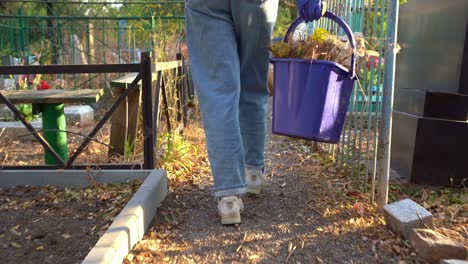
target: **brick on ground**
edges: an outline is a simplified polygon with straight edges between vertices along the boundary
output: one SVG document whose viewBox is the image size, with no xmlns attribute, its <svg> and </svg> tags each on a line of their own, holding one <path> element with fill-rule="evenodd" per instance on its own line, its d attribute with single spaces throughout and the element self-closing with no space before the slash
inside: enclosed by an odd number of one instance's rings
<svg viewBox="0 0 468 264">
<path fill-rule="evenodd" d="M 393 231 L 399 234 L 408 239 L 410 235 L 412 230 L 416 228 L 434 228 L 433 218 L 432 214 L 423 207 L 418 204 L 410 199 L 404 199 L 384 206 L 384 216 L 387 226 Z"/>
<path fill-rule="evenodd" d="M 77 125 L 77 124 L 82 126 L 90 124 L 94 121 L 94 111 L 90 106 L 86 105 L 74 105 L 70 106 L 66 106 L 64 112 L 65 110 L 65 115 L 67 120 L 67 124 L 73 125 Z"/>
</svg>

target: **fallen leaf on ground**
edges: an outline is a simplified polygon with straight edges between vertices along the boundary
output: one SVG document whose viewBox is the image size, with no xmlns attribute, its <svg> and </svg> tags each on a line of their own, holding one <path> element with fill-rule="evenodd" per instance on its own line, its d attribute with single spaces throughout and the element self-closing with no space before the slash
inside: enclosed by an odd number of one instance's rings
<svg viewBox="0 0 468 264">
<path fill-rule="evenodd" d="M 40 245 L 42 246 L 38 246 L 36 249 L 36 250 L 41 251 L 45 249 L 44 246 Z"/>
<path fill-rule="evenodd" d="M 364 212 L 365 208 L 364 204 L 359 202 L 356 202 L 353 206 L 353 208 L 360 216 L 364 216 Z"/>
<path fill-rule="evenodd" d="M 18 249 L 23 247 L 23 246 L 15 242 L 12 242 L 10 245 L 13 247 Z"/>
</svg>

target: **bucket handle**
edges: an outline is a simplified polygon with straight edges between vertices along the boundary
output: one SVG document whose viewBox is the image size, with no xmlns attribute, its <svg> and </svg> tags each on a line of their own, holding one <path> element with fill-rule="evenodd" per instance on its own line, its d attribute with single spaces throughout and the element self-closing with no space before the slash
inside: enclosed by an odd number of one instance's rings
<svg viewBox="0 0 468 264">
<path fill-rule="evenodd" d="M 352 48 L 351 65 L 349 72 L 350 74 L 350 78 L 355 78 L 356 76 L 355 67 L 356 69 L 356 41 L 351 29 L 347 23 L 344 20 L 337 16 L 333 13 L 327 10 L 323 16 L 335 22 L 344 29 Z M 304 20 L 301 16 L 294 21 L 288 29 L 286 34 L 284 38 L 284 42 L 288 42 L 288 38 L 291 33 L 295 30 L 297 26 L 303 22 L 304 22 Z"/>
</svg>

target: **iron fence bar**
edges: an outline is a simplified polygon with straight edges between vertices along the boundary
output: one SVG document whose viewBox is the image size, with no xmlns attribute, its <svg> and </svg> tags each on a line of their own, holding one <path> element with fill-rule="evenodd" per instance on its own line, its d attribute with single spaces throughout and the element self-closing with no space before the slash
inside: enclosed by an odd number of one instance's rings
<svg viewBox="0 0 468 264">
<path fill-rule="evenodd" d="M 18 30 L 22 28 L 17 26 L 12 25 L 0 24 L 0 28 L 15 29 L 17 29 Z M 3 19 L 3 16 L 2 17 Z"/>
<path fill-rule="evenodd" d="M 366 118 L 365 114 L 367 113 L 368 117 L 371 115 L 372 103 L 372 92 L 369 91 L 369 88 L 365 77 L 364 77 L 361 84 L 362 90 L 362 101 L 360 113 L 359 136 L 359 141 L 358 145 L 359 145 L 357 156 L 359 173 L 361 173 L 361 162 L 363 154 L 363 136 L 365 127 L 364 126 L 365 121 L 366 123 Z M 368 179 L 367 172 L 365 172 L 364 177 L 365 181 L 364 186 L 364 190 L 367 190 L 367 181 Z M 367 130 L 370 131 L 370 121 L 367 124 Z M 368 158 L 368 151 L 366 151 L 364 159 Z M 364 76 L 368 75 L 367 74 L 367 70 L 365 67 L 364 72 Z M 369 142 L 367 140 L 367 146 L 369 146 Z M 364 167 L 367 168 L 367 162 Z M 367 107 L 367 111 L 366 111 L 365 107 Z"/>
<path fill-rule="evenodd" d="M 372 188 L 372 203 L 375 199 L 375 195 L 376 181 L 378 170 L 377 165 L 378 167 L 378 147 L 379 141 L 380 125 L 380 121 L 382 114 L 382 109 L 381 107 L 382 103 L 380 97 L 377 97 L 376 107 L 377 105 L 377 112 L 381 115 L 376 115 L 375 120 L 375 132 L 373 136 L 374 141 L 373 160 L 373 165 L 372 163 L 373 168 L 371 188 Z M 381 45 L 379 49 L 379 53 L 381 56 L 379 56 L 379 60 L 378 64 L 380 69 L 383 63 L 382 58 L 382 54 L 383 54 L 385 50 L 385 46 Z M 381 0 L 381 5 L 384 9 L 388 0 Z M 382 74 L 380 70 L 378 73 L 378 84 L 382 78 Z M 380 23 L 381 28 L 383 28 L 384 22 L 386 22 L 382 16 Z M 379 85 L 376 93 L 379 95 L 383 91 Z M 382 30 L 380 32 L 380 39 L 384 39 L 384 31 Z"/>
<path fill-rule="evenodd" d="M 151 60 L 151 56 L 149 52 L 142 53 L 141 66 L 142 92 L 143 123 L 144 149 L 144 169 L 154 169 L 154 157 L 155 137 L 153 123 L 153 115 L 152 92 L 152 79 Z"/>
<path fill-rule="evenodd" d="M 355 81 L 352 96 L 352 101 L 351 110 L 350 110 L 352 114 L 352 122 L 350 119 L 350 128 L 348 131 L 348 153 L 347 157 L 351 158 L 350 159 L 349 162 L 349 166 L 351 177 L 355 176 L 354 173 L 355 157 L 354 159 L 355 151 L 355 140 L 356 136 L 357 116 L 357 109 L 358 105 L 356 101 L 358 96 L 357 93 L 357 84 Z"/>
<path fill-rule="evenodd" d="M 65 165 L 65 162 L 61 158 L 53 149 L 48 142 L 44 139 L 42 135 L 36 132 L 35 130 L 25 119 L 19 111 L 15 106 L 15 105 L 11 103 L 9 99 L 7 98 L 0 92 L 0 101 L 7 105 L 8 108 L 13 112 L 14 116 L 20 120 L 21 122 L 27 129 L 36 139 L 45 149 L 61 166 Z"/>
<path fill-rule="evenodd" d="M 182 78 L 183 84 L 182 82 L 183 90 L 182 88 L 183 94 L 183 98 L 184 102 L 183 107 L 183 121 L 184 127 L 187 126 L 188 120 L 188 110 L 189 96 L 188 77 L 188 73 L 186 67 L 188 66 L 185 64 L 185 60 L 183 56 L 181 55 L 180 54 L 180 58 L 182 62 Z"/>
<path fill-rule="evenodd" d="M 195 95 L 195 88 L 193 82 L 192 78 L 191 80 L 190 69 L 190 64 L 188 63 L 186 63 L 186 76 L 187 80 L 188 92 L 189 100 L 192 101 L 194 99 Z"/>
<path fill-rule="evenodd" d="M 163 105 L 164 103 L 164 112 L 165 114 L 167 127 L 168 133 L 172 133 L 171 122 L 170 123 L 169 107 L 166 92 L 166 88 L 164 75 L 162 75 L 161 82 L 162 82 L 161 86 Z"/>
<path fill-rule="evenodd" d="M 364 100 L 364 96 L 361 97 L 363 99 L 360 99 L 361 86 L 360 87 L 359 82 L 355 82 L 355 91 L 356 89 L 355 96 L 356 94 L 355 103 L 356 107 L 355 111 L 355 115 L 353 129 L 352 153 L 353 161 L 351 168 L 351 175 L 357 177 L 359 180 L 361 177 L 359 166 L 360 166 L 360 158 L 359 156 L 360 148 L 358 148 L 358 141 L 359 135 L 361 131 L 360 126 L 362 123 L 362 116 L 363 107 L 365 104 Z M 358 13 L 355 11 L 352 15 L 352 22 L 353 28 L 355 31 L 358 27 Z M 353 7 L 356 11 L 360 0 L 353 0 Z"/>
<path fill-rule="evenodd" d="M 367 73 L 367 69 L 365 66 L 363 70 L 364 74 L 364 78 L 361 80 L 359 80 L 360 88 L 362 88 L 363 98 L 363 104 L 361 107 L 361 113 L 360 111 L 361 118 L 360 120 L 359 139 L 358 164 L 358 169 L 361 176 L 361 170 L 362 168 L 361 161 L 363 158 L 363 142 L 364 128 L 364 124 L 366 121 L 364 104 L 371 109 L 371 103 L 368 102 L 370 97 L 372 102 L 372 94 L 369 94 L 368 89 L 366 78 Z M 364 24 L 365 8 L 364 11 L 360 18 L 359 25 L 360 30 L 364 33 L 366 29 Z M 367 191 L 367 187 L 368 177 L 366 169 L 367 169 L 367 161 L 364 165 L 364 181 L 365 179 L 364 187 L 364 191 Z M 364 7 L 364 0 L 360 0 L 360 7 Z M 365 154 L 365 160 L 368 156 L 368 150 Z M 367 123 L 367 130 L 369 130 L 369 123 Z M 366 95 L 367 97 L 367 102 L 364 102 Z M 371 114 L 367 111 L 369 116 Z"/>
<path fill-rule="evenodd" d="M 367 127 L 366 150 L 365 167 L 364 174 L 365 172 L 366 185 L 367 183 L 367 179 L 369 172 L 369 162 L 370 157 L 369 153 L 371 144 L 372 143 L 371 138 L 372 122 L 372 118 L 371 113 L 368 108 L 367 115 L 368 113 L 367 120 Z M 371 31 L 370 26 L 369 20 L 365 18 L 364 25 L 364 32 L 367 33 Z M 368 70 L 366 66 L 363 71 L 364 75 L 364 86 L 367 90 L 367 86 L 371 84 L 369 83 L 368 85 L 367 80 L 367 76 Z M 372 12 L 370 4 L 366 7 L 367 9 L 365 15 L 366 17 L 368 12 Z M 367 96 L 372 95 L 372 93 L 368 91 L 367 92 Z"/>
<path fill-rule="evenodd" d="M 349 111 L 347 111 L 346 117 L 344 123 L 343 131 L 341 135 L 340 142 L 340 149 L 338 158 L 339 162 L 339 166 L 343 171 L 345 168 L 345 154 L 346 150 L 345 146 L 346 136 L 347 129 L 349 129 L 349 121 L 348 115 Z M 340 16 L 344 18 L 345 8 L 342 3 L 341 3 L 337 0 L 337 2 L 335 8 L 335 12 Z M 341 27 L 337 27 L 336 29 L 336 33 L 338 36 L 341 32 Z"/>
<path fill-rule="evenodd" d="M 94 138 L 94 137 L 97 133 L 107 121 L 117 108 L 124 99 L 126 99 L 129 93 L 138 86 L 138 83 L 141 79 L 142 73 L 139 73 L 135 78 L 134 80 L 129 86 L 119 97 L 109 110 L 108 110 L 104 116 L 94 128 L 88 136 L 76 150 L 74 154 L 70 157 L 65 167 L 66 168 L 72 165 L 75 160 L 78 156 L 91 141 L 90 138 Z"/>
<path fill-rule="evenodd" d="M 154 133 L 156 139 L 157 137 L 157 130 L 159 126 L 160 114 L 160 110 L 159 112 L 160 106 L 160 100 L 161 87 L 162 75 L 162 71 L 157 71 L 156 84 L 154 91 L 152 91 L 152 95 L 155 99 L 154 107 L 151 109 L 153 109 L 154 117 L 153 115 L 154 123 Z"/>
<path fill-rule="evenodd" d="M 396 49 L 398 24 L 399 0 L 388 0 L 387 27 L 387 36 L 385 50 L 385 58 L 384 81 L 381 125 L 379 136 L 378 152 L 379 168 L 379 185 L 378 198 L 377 202 L 379 209 L 383 209 L 383 206 L 387 204 L 388 200 L 390 166 L 390 159 L 392 127 L 392 119 L 395 72 Z"/>
<path fill-rule="evenodd" d="M 356 90 L 354 86 L 353 89 L 350 102 L 351 106 L 350 111 L 347 112 L 350 113 L 350 117 L 348 118 L 349 125 L 347 133 L 346 142 L 347 148 L 346 146 L 345 160 L 347 171 L 352 173 L 351 167 L 353 163 L 352 159 L 354 158 L 350 155 L 352 152 L 351 146 L 352 136 L 352 131 L 355 118 L 354 110 L 355 112 L 355 102 Z M 350 1 L 352 0 L 346 0 L 345 3 L 345 19 L 348 24 L 351 25 L 351 21 L 352 19 Z M 344 33 L 343 29 L 340 29 L 341 32 Z"/>
<path fill-rule="evenodd" d="M 183 122 L 183 106 L 184 100 L 183 102 L 182 79 L 182 72 L 181 67 L 182 66 L 178 67 L 174 70 L 175 86 L 176 90 L 175 92 L 177 95 L 177 110 L 176 117 L 178 123 Z M 180 60 L 180 59 L 177 55 L 177 59 Z M 180 132 L 182 133 L 182 129 Z"/>
</svg>

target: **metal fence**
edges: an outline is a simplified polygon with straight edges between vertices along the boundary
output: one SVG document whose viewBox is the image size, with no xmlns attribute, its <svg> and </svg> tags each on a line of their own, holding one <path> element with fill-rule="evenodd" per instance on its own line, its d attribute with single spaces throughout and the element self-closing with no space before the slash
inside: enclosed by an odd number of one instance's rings
<svg viewBox="0 0 468 264">
<path fill-rule="evenodd" d="M 93 2 L 49 0 L 5 0 L 0 3 L 0 26 L 2 33 L 0 37 L 0 57 L 11 55 L 29 59 L 32 55 L 48 64 L 101 63 L 133 63 L 138 61 L 140 52 L 146 50 L 154 50 L 157 46 L 162 53 L 167 53 L 168 49 L 162 45 L 169 36 L 176 36 L 171 42 L 170 50 L 180 53 L 180 44 L 184 36 L 183 9 L 185 1 L 131 1 L 109 1 Z M 328 0 L 328 9 L 346 20 L 354 32 L 361 32 L 364 36 L 366 49 L 375 51 L 360 58 L 359 80 L 354 89 L 348 111 L 346 122 L 340 143 L 335 145 L 322 144 L 323 149 L 340 167 L 351 175 L 363 181 L 364 190 L 375 193 L 377 178 L 381 179 L 379 192 L 382 203 L 386 203 L 388 188 L 390 134 L 394 68 L 393 61 L 399 0 Z M 323 19 L 311 24 L 312 28 L 321 27 L 338 34 L 344 33 L 333 22 Z M 92 86 L 98 77 L 89 76 L 86 80 L 73 79 L 73 87 Z M 101 83 L 108 84 L 108 76 L 105 74 Z M 379 166 L 381 171 L 378 177 Z"/>
<path fill-rule="evenodd" d="M 162 128 L 160 132 L 168 133 L 182 129 L 187 117 L 187 106 L 193 98 L 193 87 L 189 86 L 188 73 L 188 65 L 181 54 L 181 46 L 184 36 L 184 1 L 110 1 L 104 0 L 86 1 L 44 0 L 5 0 L 0 2 L 0 60 L 3 67 L 31 65 L 41 68 L 45 65 L 84 66 L 100 68 L 109 65 L 128 65 L 129 69 L 140 64 L 146 52 L 152 51 L 152 63 L 177 60 L 180 65 L 163 71 L 159 70 L 153 78 L 163 98 L 158 104 L 160 108 L 159 114 L 155 115 L 154 123 L 165 121 L 156 128 Z M 24 77 L 30 79 L 34 76 L 53 84 L 54 88 L 61 89 L 104 89 L 106 94 L 100 104 L 113 106 L 121 96 L 111 84 L 117 79 L 130 70 L 110 71 L 63 72 L 58 71 L 19 72 L 14 74 L 2 69 L 0 78 L 15 78 L 16 87 L 8 89 L 34 89 L 34 84 L 26 87 L 20 86 Z M 145 156 L 145 164 L 149 162 Z"/>
<path fill-rule="evenodd" d="M 372 202 L 376 193 L 377 179 L 379 188 L 377 201 L 380 206 L 387 203 L 388 192 L 389 156 L 392 100 L 393 96 L 394 58 L 394 43 L 396 43 L 396 25 L 399 1 L 395 0 L 330 0 L 327 8 L 347 21 L 353 31 L 364 36 L 366 53 L 359 60 L 359 70 L 358 74 L 359 80 L 355 85 L 348 110 L 347 117 L 340 143 L 335 145 L 329 144 L 321 144 L 324 150 L 339 166 L 351 176 L 361 180 L 364 184 L 364 191 L 372 192 Z M 341 35 L 344 33 L 333 22 L 322 19 L 311 24 L 312 31 L 317 27 L 326 29 L 333 33 Z"/>
<path fill-rule="evenodd" d="M 97 64 L 136 63 L 140 61 L 141 53 L 147 51 L 153 51 L 158 48 L 165 52 L 169 49 L 161 45 L 167 42 L 167 38 L 175 38 L 176 44 L 180 44 L 184 29 L 184 1 L 75 1 L 54 0 L 5 0 L 0 2 L 0 57 L 4 65 L 20 65 L 39 64 L 43 65 L 58 64 Z M 62 77 L 69 80 L 64 85 L 75 88 L 88 87 L 99 84 L 108 85 L 109 75 L 99 76 L 89 76 L 85 79 L 79 78 L 75 75 Z M 173 45 L 175 40 L 171 39 L 171 56 L 160 60 L 174 60 L 176 53 L 181 52 Z"/>
<path fill-rule="evenodd" d="M 8 74 L 73 73 L 81 74 L 86 73 L 101 73 L 108 72 L 131 73 L 121 85 L 126 88 L 117 98 L 88 135 L 82 135 L 84 139 L 76 150 L 72 151 L 70 155 L 60 156 L 57 152 L 46 140 L 42 134 L 36 131 L 7 96 L 0 89 L 0 104 L 6 104 L 16 117 L 27 129 L 31 134 L 44 148 L 46 153 L 50 154 L 56 165 L 1 165 L 0 169 L 81 169 L 85 168 L 114 169 L 154 169 L 156 160 L 155 151 L 157 144 L 159 112 L 164 112 L 167 117 L 165 121 L 169 124 L 167 130 L 171 130 L 170 125 L 169 110 L 170 106 L 166 99 L 168 97 L 167 82 L 164 77 L 164 72 L 172 71 L 175 79 L 175 86 L 178 100 L 174 106 L 177 112 L 176 121 L 181 124 L 181 130 L 186 125 L 189 113 L 188 106 L 189 102 L 193 97 L 193 88 L 190 84 L 187 73 L 189 69 L 181 54 L 177 56 L 179 60 L 170 62 L 160 62 L 152 64 L 153 59 L 150 52 L 143 52 L 141 63 L 123 64 L 75 65 L 0 66 L 0 72 Z M 142 163 L 124 164 L 81 164 L 75 165 L 75 161 L 115 112 L 120 108 L 126 108 L 122 104 L 132 92 L 139 89 L 142 91 L 141 101 L 142 109 L 142 131 L 143 159 Z M 110 154 L 113 148 L 123 143 L 124 137 L 108 146 Z M 118 124 L 119 123 L 115 124 L 117 130 L 126 129 Z M 70 131 L 55 130 L 56 133 L 66 133 Z M 55 93 L 53 97 L 57 99 L 61 94 Z M 126 119 L 125 116 L 118 116 L 118 119 Z M 161 95 L 164 100 L 159 100 Z M 127 119 L 131 117 L 127 113 Z"/>
</svg>

